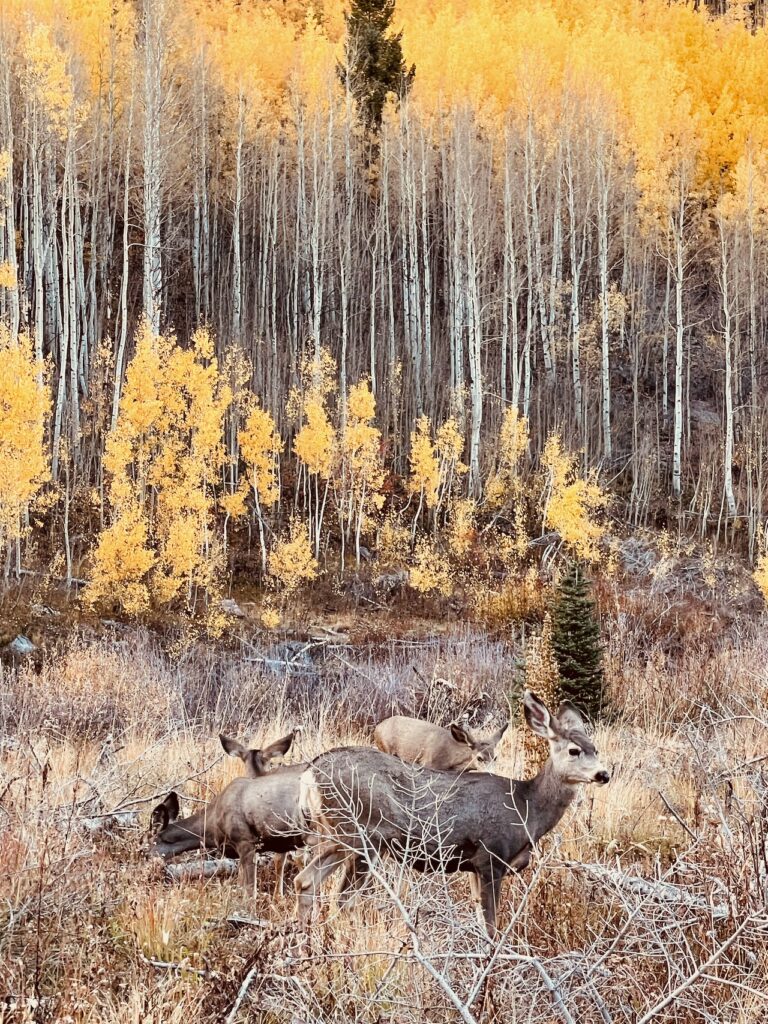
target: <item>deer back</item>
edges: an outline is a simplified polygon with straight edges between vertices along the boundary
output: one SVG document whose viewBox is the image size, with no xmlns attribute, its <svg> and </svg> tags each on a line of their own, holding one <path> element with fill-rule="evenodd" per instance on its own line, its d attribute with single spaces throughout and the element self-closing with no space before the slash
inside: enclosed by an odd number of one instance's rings
<svg viewBox="0 0 768 1024">
<path fill-rule="evenodd" d="M 302 780 L 302 812 L 311 824 L 310 829 L 341 839 L 353 849 L 363 850 L 367 845 L 399 855 L 408 850 L 408 859 L 418 866 L 439 863 L 454 869 L 470 864 L 480 851 L 486 859 L 490 854 L 509 864 L 531 841 L 526 825 L 527 808 L 518 808 L 515 792 L 519 783 L 488 773 L 458 773 L 405 764 L 399 757 L 366 748 L 343 748 L 321 755 L 310 766 Z"/>
<path fill-rule="evenodd" d="M 497 744 L 505 731 L 506 725 L 485 740 L 465 727 L 455 724 L 448 729 L 422 720 L 404 716 L 393 716 L 379 723 L 373 734 L 374 744 L 383 752 L 397 756 L 406 761 L 440 770 L 455 771 L 488 767 L 493 761 Z"/>
</svg>

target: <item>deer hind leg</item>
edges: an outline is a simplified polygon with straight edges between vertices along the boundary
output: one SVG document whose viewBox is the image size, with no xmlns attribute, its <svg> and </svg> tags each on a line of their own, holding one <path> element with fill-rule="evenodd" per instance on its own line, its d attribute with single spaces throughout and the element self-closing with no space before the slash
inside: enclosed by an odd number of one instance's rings
<svg viewBox="0 0 768 1024">
<path fill-rule="evenodd" d="M 239 875 L 240 881 L 243 888 L 249 896 L 253 896 L 255 891 L 256 869 L 256 857 L 258 846 L 251 841 L 246 841 L 238 844 L 236 848 L 240 862 Z"/>
<path fill-rule="evenodd" d="M 324 880 L 349 858 L 349 849 L 334 842 L 324 842 L 317 847 L 315 854 L 307 865 L 295 878 L 294 885 L 297 896 L 297 917 L 300 923 L 305 924 L 310 920 L 316 895 Z"/>
<path fill-rule="evenodd" d="M 278 853 L 274 855 L 275 879 L 274 899 L 282 897 L 284 893 L 284 878 L 287 856 L 285 853 Z"/>
</svg>

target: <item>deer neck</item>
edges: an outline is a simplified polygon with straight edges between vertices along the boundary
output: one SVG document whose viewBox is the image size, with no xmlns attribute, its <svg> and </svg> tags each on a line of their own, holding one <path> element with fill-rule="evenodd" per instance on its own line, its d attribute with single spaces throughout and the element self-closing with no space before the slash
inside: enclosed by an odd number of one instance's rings
<svg viewBox="0 0 768 1024">
<path fill-rule="evenodd" d="M 577 791 L 577 784 L 566 783 L 555 773 L 553 764 L 550 758 L 537 776 L 526 784 L 523 796 L 527 804 L 527 826 L 533 840 L 535 842 L 557 825 L 574 799 Z"/>
</svg>

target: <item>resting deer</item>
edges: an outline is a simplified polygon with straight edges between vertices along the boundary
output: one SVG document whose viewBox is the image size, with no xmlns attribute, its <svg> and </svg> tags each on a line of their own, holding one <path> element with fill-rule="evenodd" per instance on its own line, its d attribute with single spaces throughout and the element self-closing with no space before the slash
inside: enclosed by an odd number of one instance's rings
<svg viewBox="0 0 768 1024">
<path fill-rule="evenodd" d="M 299 920 L 308 921 L 317 889 L 344 862 L 350 886 L 359 883 L 371 858 L 386 852 L 422 871 L 470 871 L 473 895 L 479 899 L 489 934 L 495 932 L 501 880 L 511 871 L 519 871 L 528 865 L 533 845 L 559 822 L 582 783 L 606 784 L 611 776 L 600 762 L 577 709 L 563 703 L 555 715 L 529 690 L 524 696 L 525 718 L 533 733 L 549 740 L 550 757 L 535 779 L 520 781 L 485 773 L 451 773 L 413 766 L 385 753 L 365 748 L 342 748 L 321 755 L 313 761 L 301 779 L 301 809 L 307 821 L 307 831 L 322 838 L 315 848 L 315 856 L 295 880 Z"/>
<path fill-rule="evenodd" d="M 149 853 L 166 859 L 197 848 L 221 851 L 226 855 L 240 857 L 240 881 L 249 892 L 253 890 L 255 875 L 255 856 L 259 851 L 276 853 L 276 895 L 282 891 L 285 855 L 305 844 L 300 822 L 299 805 L 300 780 L 308 765 L 304 763 L 268 770 L 270 759 L 287 753 L 295 736 L 295 731 L 261 750 L 249 750 L 235 740 L 220 735 L 220 740 L 226 752 L 245 761 L 248 777 L 235 779 L 202 810 L 186 818 L 179 819 L 180 807 L 178 795 L 172 791 L 151 813 L 151 828 L 156 833 Z"/>
<path fill-rule="evenodd" d="M 379 723 L 373 733 L 374 744 L 383 752 L 397 756 L 405 761 L 441 770 L 452 771 L 490 768 L 495 760 L 497 746 L 507 729 L 507 722 L 485 740 L 466 728 L 454 722 L 449 729 L 421 720 L 403 716 L 393 716 Z"/>
</svg>

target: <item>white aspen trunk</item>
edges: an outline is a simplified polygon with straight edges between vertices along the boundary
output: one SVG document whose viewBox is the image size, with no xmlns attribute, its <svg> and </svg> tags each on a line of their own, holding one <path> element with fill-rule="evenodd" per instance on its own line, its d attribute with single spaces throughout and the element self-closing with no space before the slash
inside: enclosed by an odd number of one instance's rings
<svg viewBox="0 0 768 1024">
<path fill-rule="evenodd" d="M 64 322 L 69 321 L 70 377 L 70 430 L 72 446 L 71 457 L 77 462 L 79 446 L 79 389 L 78 378 L 80 347 L 78 324 L 78 313 L 79 299 L 77 290 L 75 264 L 76 260 L 76 244 L 74 223 L 76 216 L 76 198 L 73 142 L 71 132 L 67 144 L 67 157 L 65 165 L 65 174 L 62 193 L 67 196 L 68 206 L 66 260 L 62 248 L 62 279 L 69 282 L 64 294 L 68 294 L 68 300 L 63 309 Z M 62 212 L 64 207 L 64 198 L 62 198 Z"/>
<path fill-rule="evenodd" d="M 144 174 L 144 247 L 143 270 L 143 301 L 144 311 L 155 333 L 159 333 L 163 290 L 161 235 L 162 197 L 161 130 L 162 87 L 164 56 L 163 22 L 165 15 L 165 0 L 144 0 L 143 9 L 144 31 L 144 136 L 143 166 Z"/>
<path fill-rule="evenodd" d="M 468 347 L 471 393 L 470 448 L 469 457 L 469 493 L 477 497 L 481 492 L 482 486 L 480 470 L 480 441 L 483 413 L 482 334 L 479 288 L 479 270 L 474 237 L 474 213 L 473 209 L 474 197 L 469 195 L 467 205 L 467 272 L 469 295 Z"/>
<path fill-rule="evenodd" d="M 123 200 L 122 265 L 120 304 L 120 332 L 115 361 L 115 378 L 111 418 L 111 430 L 115 429 L 117 425 L 124 370 L 128 330 L 128 294 L 129 272 L 129 237 L 131 152 L 133 128 L 134 92 L 132 84 L 130 100 L 126 143 Z"/>
<path fill-rule="evenodd" d="M 3 105 L 5 129 L 3 147 L 8 151 L 9 161 L 5 176 L 4 203 L 6 244 L 4 258 L 10 265 L 16 280 L 16 287 L 10 290 L 8 296 L 8 319 L 12 339 L 17 337 L 20 325 L 20 292 L 21 284 L 16 249 L 16 234 L 13 177 L 14 136 L 10 94 L 10 60 L 5 58 L 3 80 Z M 42 368 L 37 375 L 38 386 L 42 386 Z"/>
<path fill-rule="evenodd" d="M 672 266 L 670 261 L 667 262 L 664 311 L 662 361 L 662 422 L 666 428 L 668 418 L 669 396 L 669 328 L 670 320 L 669 316 L 671 293 Z"/>
<path fill-rule="evenodd" d="M 610 170 L 606 167 L 605 140 L 601 133 L 597 146 L 597 195 L 598 217 L 598 254 L 600 285 L 601 341 L 602 418 L 604 455 L 609 461 L 612 457 L 610 351 L 608 296 L 608 215 L 610 180 Z"/>
<path fill-rule="evenodd" d="M 428 212 L 428 175 L 427 152 L 424 129 L 422 124 L 420 133 L 421 149 L 420 174 L 421 182 L 421 226 L 423 294 L 423 338 L 424 360 L 424 386 L 428 395 L 432 395 L 433 368 L 432 337 L 432 311 L 431 272 L 429 246 L 430 242 Z"/>
<path fill-rule="evenodd" d="M 242 331 L 242 280 L 241 257 L 241 222 L 243 194 L 243 155 L 245 108 L 244 94 L 241 86 L 238 95 L 238 112 L 235 172 L 236 182 L 236 192 L 234 208 L 232 245 L 233 261 L 232 288 L 232 337 L 235 342 L 239 342 Z"/>
<path fill-rule="evenodd" d="M 724 395 L 725 399 L 725 421 L 724 478 L 725 498 L 729 516 L 735 517 L 737 510 L 733 487 L 734 420 L 733 411 L 731 308 L 729 290 L 729 261 L 727 247 L 727 231 L 723 219 L 719 216 L 718 223 L 720 242 L 720 277 L 723 320 L 723 333 L 725 364 Z"/>
<path fill-rule="evenodd" d="M 569 135 L 566 150 L 566 159 L 565 163 L 569 222 L 569 255 L 571 274 L 571 323 L 572 327 L 571 344 L 571 363 L 575 416 L 580 434 L 583 426 L 583 400 L 581 374 L 580 335 L 580 312 L 579 303 L 581 262 L 577 254 L 577 228 L 575 200 L 573 157 L 570 137 Z"/>
<path fill-rule="evenodd" d="M 674 279 L 675 287 L 676 326 L 675 349 L 675 379 L 674 400 L 672 493 L 675 498 L 679 499 L 681 494 L 683 418 L 683 384 L 684 338 L 683 303 L 685 191 L 681 174 L 678 209 L 672 218 L 672 232 L 675 249 Z"/>
<path fill-rule="evenodd" d="M 533 245 L 536 293 L 538 300 L 538 306 L 544 364 L 548 383 L 551 387 L 555 382 L 555 367 L 550 342 L 543 272 L 542 242 L 538 202 L 538 185 L 536 179 L 536 160 L 535 143 L 532 126 L 532 117 L 529 114 L 526 143 L 526 164 L 529 189 L 531 220 L 531 234 Z"/>
<path fill-rule="evenodd" d="M 31 229 L 35 295 L 34 302 L 34 336 L 35 356 L 41 363 L 43 356 L 45 303 L 44 298 L 44 256 L 42 180 L 40 162 L 39 112 L 34 101 L 27 105 L 27 116 L 31 122 L 30 149 L 30 163 L 32 175 L 32 231 Z"/>
</svg>

